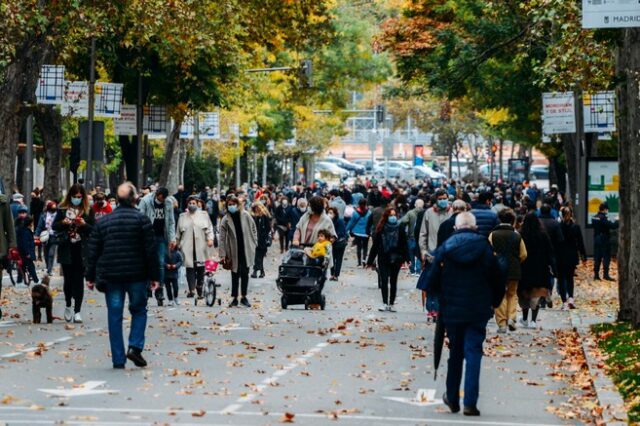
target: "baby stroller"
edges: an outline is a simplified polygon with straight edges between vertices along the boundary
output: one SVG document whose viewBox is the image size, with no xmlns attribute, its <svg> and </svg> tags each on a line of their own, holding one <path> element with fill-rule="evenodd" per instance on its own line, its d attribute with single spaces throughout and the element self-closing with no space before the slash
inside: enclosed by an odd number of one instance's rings
<svg viewBox="0 0 640 426">
<path fill-rule="evenodd" d="M 205 302 L 207 306 L 211 307 L 215 304 L 217 292 L 217 288 L 221 285 L 216 283 L 214 275 L 217 270 L 218 266 L 218 262 L 210 259 L 204 262 L 205 274 L 204 284 L 203 289 L 203 295 Z M 197 298 L 194 298 L 194 305 L 197 305 Z"/>
<path fill-rule="evenodd" d="M 321 310 L 325 309 L 326 300 L 322 292 L 326 278 L 327 269 L 329 264 L 328 255 L 320 265 L 308 265 L 307 256 L 301 248 L 291 248 L 285 255 L 282 263 L 279 267 L 279 272 L 277 280 L 277 285 L 282 294 L 281 299 L 281 305 L 284 310 L 290 305 L 297 305 L 304 304 L 306 311 L 310 306 L 315 304 L 320 305 Z"/>
</svg>

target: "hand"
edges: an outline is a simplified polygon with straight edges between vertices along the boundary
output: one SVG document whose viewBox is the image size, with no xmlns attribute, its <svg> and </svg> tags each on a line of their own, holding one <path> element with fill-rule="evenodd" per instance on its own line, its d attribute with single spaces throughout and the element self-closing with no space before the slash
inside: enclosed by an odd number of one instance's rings
<svg viewBox="0 0 640 426">
<path fill-rule="evenodd" d="M 159 282 L 157 281 L 152 281 L 151 284 L 150 288 L 152 292 L 155 292 L 159 287 Z"/>
<path fill-rule="evenodd" d="M 64 218 L 62 221 L 62 223 L 66 225 L 70 225 L 72 223 L 70 219 L 68 218 Z"/>
<path fill-rule="evenodd" d="M 82 217 L 78 217 L 76 220 L 77 225 L 82 226 L 84 226 L 86 223 Z"/>
<path fill-rule="evenodd" d="M 176 247 L 176 243 L 175 241 L 171 241 L 169 244 L 169 248 L 172 250 L 174 250 Z"/>
<path fill-rule="evenodd" d="M 87 281 L 87 288 L 90 290 L 94 290 L 95 286 L 95 283 L 91 281 Z"/>
<path fill-rule="evenodd" d="M 299 247 L 300 245 L 300 241 L 298 240 L 293 240 L 292 245 L 295 247 Z"/>
<path fill-rule="evenodd" d="M 214 241 L 212 240 L 208 240 L 207 243 L 207 245 L 209 248 L 213 247 L 214 243 Z"/>
</svg>

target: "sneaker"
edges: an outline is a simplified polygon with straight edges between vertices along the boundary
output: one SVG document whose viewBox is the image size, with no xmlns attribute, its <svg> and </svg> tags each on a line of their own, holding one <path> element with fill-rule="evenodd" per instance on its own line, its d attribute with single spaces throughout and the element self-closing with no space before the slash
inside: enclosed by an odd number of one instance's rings
<svg viewBox="0 0 640 426">
<path fill-rule="evenodd" d="M 516 329 L 517 329 L 515 320 L 511 319 L 509 320 L 508 321 L 508 329 L 511 331 L 516 331 Z"/>
<path fill-rule="evenodd" d="M 383 312 L 388 311 L 388 305 L 386 304 L 381 305 L 378 309 L 378 311 Z"/>
<path fill-rule="evenodd" d="M 507 333 L 507 327 L 505 326 L 499 326 L 497 331 L 499 334 L 503 334 Z"/>
<path fill-rule="evenodd" d="M 531 329 L 537 329 L 538 327 L 536 321 L 531 320 L 530 322 L 529 320 L 528 328 Z"/>
<path fill-rule="evenodd" d="M 76 323 L 82 323 L 83 321 L 80 312 L 78 312 L 74 314 L 73 318 L 73 322 Z"/>
<path fill-rule="evenodd" d="M 186 297 L 188 298 L 192 298 L 194 297 L 194 293 L 192 292 L 188 292 Z"/>
<path fill-rule="evenodd" d="M 172 307 L 175 306 L 175 302 L 173 300 L 169 300 L 167 305 L 168 307 Z"/>
<path fill-rule="evenodd" d="M 251 305 L 246 297 L 242 297 L 240 301 L 240 304 L 247 308 L 250 308 L 251 306 Z"/>
<path fill-rule="evenodd" d="M 568 303 L 569 310 L 570 309 L 576 309 L 575 302 L 574 304 L 574 300 L 573 298 L 569 298 Z"/>
<path fill-rule="evenodd" d="M 265 272 L 263 271 L 261 271 L 259 277 L 260 278 L 265 278 Z"/>
<path fill-rule="evenodd" d="M 387 305 L 387 311 L 390 312 L 397 312 L 394 307 L 394 305 Z"/>
<path fill-rule="evenodd" d="M 175 298 L 174 301 L 174 306 L 179 306 L 180 304 L 178 298 Z"/>
<path fill-rule="evenodd" d="M 71 322 L 73 319 L 73 309 L 70 307 L 66 307 L 64 313 L 64 318 L 66 322 Z"/>
<path fill-rule="evenodd" d="M 238 305 L 238 301 L 236 297 L 235 299 L 233 299 L 231 303 L 230 302 L 229 307 L 237 307 Z"/>
<path fill-rule="evenodd" d="M 522 319 L 519 320 L 519 325 L 523 328 L 528 328 L 529 326 L 529 325 L 528 321 L 522 318 Z"/>
<path fill-rule="evenodd" d="M 258 278 L 257 272 L 255 270 L 251 275 L 250 277 L 255 279 Z"/>
</svg>

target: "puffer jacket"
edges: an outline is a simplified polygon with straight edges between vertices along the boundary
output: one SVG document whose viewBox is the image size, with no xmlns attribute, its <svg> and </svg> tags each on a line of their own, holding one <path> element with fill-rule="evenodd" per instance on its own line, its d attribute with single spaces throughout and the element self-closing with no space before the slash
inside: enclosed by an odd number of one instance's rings
<svg viewBox="0 0 640 426">
<path fill-rule="evenodd" d="M 498 262 L 486 237 L 472 230 L 465 229 L 456 232 L 436 251 L 434 261 L 427 277 L 427 290 L 439 295 L 442 319 L 446 323 L 469 323 L 486 322 L 493 314 L 493 308 L 499 306 L 505 293 L 505 285 L 500 279 L 500 272 Z"/>
<path fill-rule="evenodd" d="M 89 281 L 108 284 L 113 283 L 123 284 L 147 281 L 155 281 L 159 279 L 160 266 L 155 244 L 155 238 L 152 224 L 148 217 L 141 213 L 134 207 L 120 205 L 114 212 L 104 217 L 96 223 L 89 239 L 85 277 Z"/>
<path fill-rule="evenodd" d="M 494 228 L 499 225 L 499 221 L 496 213 L 487 205 L 479 205 L 470 212 L 475 216 L 476 220 L 477 229 L 478 233 L 484 236 L 484 237 L 488 237 Z"/>
</svg>

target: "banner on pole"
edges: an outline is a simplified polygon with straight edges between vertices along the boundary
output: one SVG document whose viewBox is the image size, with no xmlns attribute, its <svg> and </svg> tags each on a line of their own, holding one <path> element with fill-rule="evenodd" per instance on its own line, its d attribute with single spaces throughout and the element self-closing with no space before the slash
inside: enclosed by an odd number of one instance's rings
<svg viewBox="0 0 640 426">
<path fill-rule="evenodd" d="M 219 112 L 206 112 L 201 114 L 200 127 L 200 135 L 201 139 L 220 139 L 220 133 Z"/>
<path fill-rule="evenodd" d="M 168 117 L 166 107 L 156 105 L 144 106 L 143 128 L 144 134 L 148 135 L 149 139 L 162 139 L 166 138 L 168 128 L 170 123 Z"/>
<path fill-rule="evenodd" d="M 115 118 L 120 117 L 122 104 L 123 84 L 119 83 L 110 83 L 100 82 L 95 84 L 95 100 L 94 111 L 95 117 Z"/>
<path fill-rule="evenodd" d="M 65 67 L 61 65 L 43 65 L 40 74 L 36 90 L 37 104 L 46 104 L 61 105 L 64 101 L 64 79 Z"/>
<path fill-rule="evenodd" d="M 120 118 L 114 118 L 114 131 L 115 135 L 121 135 L 130 136 L 137 135 L 137 109 L 135 105 L 123 105 L 121 109 Z"/>
<path fill-rule="evenodd" d="M 183 121 L 181 125 L 179 137 L 181 139 L 194 139 L 195 130 L 194 117 L 192 116 L 186 116 Z"/>
<path fill-rule="evenodd" d="M 592 94 L 583 94 L 583 107 L 584 133 L 592 133 L 615 132 L 616 128 L 615 121 L 615 92 L 611 91 L 605 91 Z"/>
<path fill-rule="evenodd" d="M 640 27 L 640 3 L 636 0 L 583 0 L 582 3 L 583 8 L 582 23 L 583 28 L 588 28 L 592 29 L 601 28 L 621 28 Z"/>
<path fill-rule="evenodd" d="M 576 131 L 575 101 L 573 92 L 556 92 L 554 93 L 543 93 L 543 134 L 548 135 L 554 134 L 575 133 Z"/>
<path fill-rule="evenodd" d="M 83 81 L 65 81 L 64 92 L 64 101 L 61 106 L 61 115 L 66 116 L 85 118 L 88 117 L 88 101 L 89 87 L 87 82 Z"/>
</svg>

